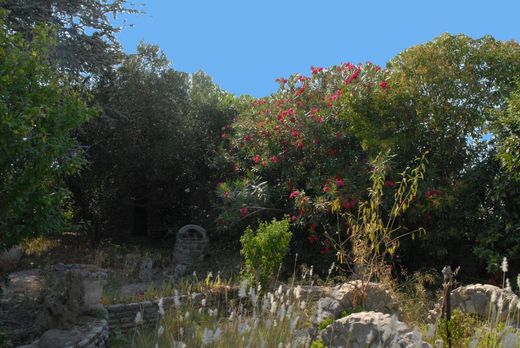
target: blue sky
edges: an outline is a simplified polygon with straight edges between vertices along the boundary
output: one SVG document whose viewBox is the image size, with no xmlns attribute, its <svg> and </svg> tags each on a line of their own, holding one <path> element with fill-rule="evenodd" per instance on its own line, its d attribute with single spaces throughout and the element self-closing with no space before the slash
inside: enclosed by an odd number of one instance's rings
<svg viewBox="0 0 520 348">
<path fill-rule="evenodd" d="M 304 0 L 204 0 L 137 0 L 146 14 L 128 16 L 127 20 L 134 27 L 124 29 L 118 36 L 126 52 L 133 53 L 140 40 L 160 46 L 172 62 L 174 69 L 187 72 L 205 71 L 224 89 L 237 95 L 248 94 L 258 97 L 269 95 L 276 90 L 277 84 L 273 81 L 279 77 L 286 77 L 295 72 L 309 74 L 309 66 L 326 66 L 347 62 L 357 63 L 369 61 L 382 65 L 398 53 L 406 48 L 428 41 L 445 32 L 453 34 L 463 33 L 475 38 L 489 34 L 500 40 L 520 39 L 520 0 L 499 1 L 459 0 L 381 0 L 363 1 L 335 0 L 310 1 Z"/>
</svg>

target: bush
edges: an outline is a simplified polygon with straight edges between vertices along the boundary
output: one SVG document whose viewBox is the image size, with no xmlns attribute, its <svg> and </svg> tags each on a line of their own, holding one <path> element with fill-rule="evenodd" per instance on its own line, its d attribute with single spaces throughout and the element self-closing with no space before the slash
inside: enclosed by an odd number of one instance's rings
<svg viewBox="0 0 520 348">
<path fill-rule="evenodd" d="M 244 234 L 241 238 L 242 248 L 241 253 L 244 257 L 245 263 L 245 272 L 248 276 L 253 277 L 262 284 L 265 285 L 271 280 L 280 264 L 287 253 L 292 234 L 289 230 L 289 219 L 278 220 L 274 219 L 270 222 L 261 222 L 255 234 L 250 226 L 246 230 Z"/>
</svg>

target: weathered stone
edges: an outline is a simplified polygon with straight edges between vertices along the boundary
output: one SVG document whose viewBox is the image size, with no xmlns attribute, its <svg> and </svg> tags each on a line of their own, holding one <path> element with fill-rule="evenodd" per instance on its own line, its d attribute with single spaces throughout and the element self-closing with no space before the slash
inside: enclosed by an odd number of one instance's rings
<svg viewBox="0 0 520 348">
<path fill-rule="evenodd" d="M 39 269 L 32 269 L 30 270 L 20 271 L 9 274 L 7 281 L 7 286 L 4 291 L 3 296 L 11 298 L 17 296 L 25 296 L 34 297 L 38 296 L 43 288 L 43 280 Z"/>
<path fill-rule="evenodd" d="M 146 258 L 141 264 L 139 274 L 139 279 L 144 282 L 148 282 L 152 280 L 153 278 L 153 260 L 150 258 Z"/>
<path fill-rule="evenodd" d="M 349 312 L 360 309 L 393 314 L 399 314 L 399 309 L 396 301 L 392 296 L 381 284 L 356 280 L 326 289 L 321 289 L 324 296 L 318 301 L 316 315 L 313 322 L 317 324 L 326 317 L 337 318 L 343 310 Z"/>
<path fill-rule="evenodd" d="M 0 264 L 11 264 L 16 265 L 21 259 L 23 255 L 23 249 L 19 246 L 14 246 L 9 249 L 1 253 L 0 254 Z"/>
<path fill-rule="evenodd" d="M 518 318 L 519 310 L 519 299 L 512 291 L 487 284 L 473 284 L 464 286 L 452 290 L 450 299 L 452 310 L 458 309 L 465 313 L 478 315 L 482 319 L 487 320 L 507 322 L 512 325 L 519 326 Z M 442 310 L 442 299 L 440 299 L 435 308 L 430 313 L 428 320 L 433 322 L 440 317 Z"/>
<path fill-rule="evenodd" d="M 128 284 L 121 287 L 120 290 L 120 294 L 124 296 L 132 296 L 142 294 L 149 288 L 150 284 L 148 283 L 131 283 L 133 284 Z"/>
<path fill-rule="evenodd" d="M 398 317 L 378 312 L 359 312 L 337 320 L 319 333 L 320 338 L 330 347 L 367 347 L 371 348 L 380 347 L 419 347 L 426 348 L 431 346 L 422 340 L 419 334 L 408 328 L 406 324 L 397 320 Z"/>
<path fill-rule="evenodd" d="M 81 264 L 75 264 L 65 265 L 60 263 L 54 266 L 55 274 L 62 277 L 72 277 L 72 281 L 67 281 L 67 286 L 70 292 L 75 292 L 75 296 L 81 296 L 80 302 L 81 306 L 80 310 L 85 311 L 98 310 L 102 308 L 101 301 L 104 285 L 106 284 L 107 276 L 107 271 L 93 265 Z"/>
<path fill-rule="evenodd" d="M 40 338 L 39 343 L 39 347 L 42 348 L 70 347 L 74 347 L 75 343 L 81 340 L 81 333 L 78 329 L 68 330 L 52 329 L 45 332 Z"/>
</svg>

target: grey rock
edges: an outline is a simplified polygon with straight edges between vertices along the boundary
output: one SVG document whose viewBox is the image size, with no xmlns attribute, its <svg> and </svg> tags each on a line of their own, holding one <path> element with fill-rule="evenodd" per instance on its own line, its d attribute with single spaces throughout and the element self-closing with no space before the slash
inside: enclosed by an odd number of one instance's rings
<svg viewBox="0 0 520 348">
<path fill-rule="evenodd" d="M 153 278 L 153 261 L 151 258 L 147 258 L 141 263 L 139 273 L 139 279 L 144 282 L 148 282 L 152 280 Z"/>
<path fill-rule="evenodd" d="M 140 294 L 142 294 L 149 288 L 150 284 L 151 283 L 142 282 L 140 283 L 134 283 L 125 285 L 120 288 L 120 294 L 126 296 L 132 296 Z"/>
<path fill-rule="evenodd" d="M 0 254 L 0 264 L 5 263 L 15 264 L 16 266 L 21 259 L 23 255 L 23 249 L 19 246 L 14 246 L 9 249 L 1 253 Z"/>
<path fill-rule="evenodd" d="M 319 333 L 320 338 L 330 347 L 367 347 L 371 348 L 382 347 L 413 347 L 430 348 L 431 346 L 422 340 L 419 333 L 415 332 L 408 327 L 405 323 L 398 321 L 396 316 L 377 312 L 359 312 L 337 320 Z"/>
<path fill-rule="evenodd" d="M 47 331 L 40 337 L 39 344 L 39 348 L 56 348 L 75 347 L 73 346 L 83 338 L 80 331 L 76 329 L 70 330 L 66 330 L 52 329 Z"/>
<path fill-rule="evenodd" d="M 360 309 L 392 314 L 399 314 L 399 308 L 397 302 L 393 297 L 389 291 L 384 288 L 381 284 L 357 280 L 341 284 L 334 287 L 321 290 L 324 295 L 317 303 L 317 310 L 313 321 L 316 325 L 323 319 L 328 317 L 337 318 L 342 311 L 351 311 Z"/>
<path fill-rule="evenodd" d="M 452 310 L 458 309 L 465 313 L 474 314 L 485 320 L 490 319 L 505 322 L 518 327 L 520 324 L 518 321 L 519 307 L 519 298 L 512 291 L 487 284 L 473 284 L 452 289 L 450 301 Z M 433 322 L 440 317 L 442 310 L 442 299 L 440 299 L 428 317 L 428 322 Z M 490 314 L 492 318 L 489 318 Z"/>
</svg>

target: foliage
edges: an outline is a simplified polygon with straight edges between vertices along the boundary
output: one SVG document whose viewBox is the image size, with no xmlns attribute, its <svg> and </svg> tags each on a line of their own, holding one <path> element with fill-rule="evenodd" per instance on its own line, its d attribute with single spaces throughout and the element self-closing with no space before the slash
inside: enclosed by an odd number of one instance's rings
<svg viewBox="0 0 520 348">
<path fill-rule="evenodd" d="M 253 217 L 268 219 L 290 213 L 293 226 L 298 232 L 294 241 L 303 260 L 312 258 L 314 262 L 328 259 L 324 257 L 316 259 L 316 255 L 331 253 L 331 248 L 323 233 L 335 227 L 339 210 L 344 211 L 355 209 L 358 201 L 366 194 L 367 176 L 370 170 L 370 164 L 361 144 L 351 131 L 351 121 L 346 117 L 342 100 L 359 96 L 386 93 L 385 88 L 386 73 L 373 64 L 357 65 L 347 63 L 325 69 L 312 67 L 312 76 L 293 75 L 287 79 L 278 79 L 280 86 L 279 91 L 269 97 L 251 101 L 223 134 L 225 144 L 223 154 L 233 172 L 231 176 L 217 187 L 220 230 L 226 235 L 234 235 Z M 327 260 L 323 266 L 327 268 L 331 261 Z"/>
<path fill-rule="evenodd" d="M 274 347 L 284 346 L 305 347 L 310 345 L 310 338 L 300 334 L 304 328 L 306 313 L 304 306 L 305 301 L 293 297 L 282 299 L 282 292 L 261 294 L 253 287 L 244 291 L 250 295 L 239 303 L 232 301 L 209 300 L 202 306 L 191 298 L 191 293 L 183 293 L 179 292 L 177 298 L 179 302 L 175 308 L 167 309 L 164 314 L 160 316 L 155 326 L 138 325 L 125 337 L 119 338 L 119 342 L 111 342 L 111 346 L 120 347 L 148 347 L 155 344 L 160 346 L 177 347 L 235 347 L 239 346 L 260 347 Z M 246 304 L 251 307 L 251 311 L 244 310 Z"/>
<path fill-rule="evenodd" d="M 386 92 L 357 98 L 344 98 L 346 114 L 352 121 L 352 130 L 372 156 L 382 151 L 394 152 L 393 166 L 398 171 L 403 170 L 412 159 L 427 151 L 429 163 L 423 186 L 419 190 L 415 208 L 410 210 L 402 220 L 403 224 L 413 229 L 423 227 L 429 232 L 421 239 L 402 241 L 401 263 L 414 269 L 441 263 L 461 264 L 467 274 L 477 275 L 483 264 L 493 265 L 494 260 L 476 249 L 486 249 L 488 255 L 493 248 L 484 242 L 492 235 L 503 235 L 503 230 L 508 228 L 509 244 L 518 238 L 518 218 L 508 213 L 519 209 L 517 195 L 502 191 L 500 187 L 504 181 L 503 171 L 494 164 L 495 152 L 492 133 L 499 134 L 508 130 L 505 125 L 494 121 L 505 113 L 509 96 L 516 87 L 516 80 L 520 73 L 520 45 L 513 41 L 502 42 L 486 36 L 476 40 L 463 35 L 455 36 L 444 34 L 427 43 L 407 49 L 392 59 L 387 66 Z M 475 263 L 476 254 L 479 262 Z"/>
<path fill-rule="evenodd" d="M 288 219 L 280 220 L 273 219 L 271 222 L 261 222 L 255 232 L 248 226 L 240 240 L 242 244 L 242 248 L 241 253 L 244 257 L 245 271 L 249 276 L 253 277 L 261 284 L 266 285 L 271 281 L 288 251 L 289 245 L 292 235 L 289 229 L 290 224 Z"/>
<path fill-rule="evenodd" d="M 48 48 L 53 46 L 53 33 L 44 27 L 36 27 L 32 33 L 33 37 L 30 43 L 24 40 L 21 35 L 12 33 L 0 18 L 0 68 L 2 72 L 0 84 L 0 137 L 2 141 L 0 148 L 0 229 L 0 250 L 20 242 L 21 238 L 60 231 L 64 222 L 63 208 L 69 193 L 63 183 L 64 176 L 78 171 L 83 162 L 81 151 L 71 133 L 95 114 L 94 110 L 87 108 L 83 97 L 69 87 L 67 81 L 48 66 Z"/>
<path fill-rule="evenodd" d="M 310 347 L 313 348 L 326 348 L 326 347 L 325 343 L 321 340 L 316 340 L 312 341 L 312 342 Z"/>
<path fill-rule="evenodd" d="M 323 330 L 333 323 L 334 321 L 334 319 L 330 317 L 326 317 L 328 318 L 323 319 L 318 325 L 319 330 Z"/>
<path fill-rule="evenodd" d="M 206 74 L 199 72 L 191 75 L 174 70 L 159 47 L 140 43 L 136 54 L 126 56 L 110 83 L 99 85 L 95 99 L 103 108 L 103 117 L 88 124 L 79 134 L 82 143 L 89 146 L 87 154 L 90 164 L 89 169 L 71 181 L 70 185 L 83 220 L 88 223 L 94 239 L 99 239 L 102 231 L 111 226 L 128 226 L 128 221 L 121 221 L 120 216 L 128 216 L 123 212 L 130 207 L 141 207 L 147 211 L 151 229 L 166 230 L 165 225 L 175 227 L 197 219 L 202 224 L 209 216 L 208 194 L 214 186 L 214 176 L 211 168 L 220 138 L 220 132 L 233 114 L 233 98 L 216 86 Z"/>
<path fill-rule="evenodd" d="M 520 81 L 519 81 L 516 89 L 511 95 L 508 101 L 508 108 L 506 112 L 498 118 L 496 127 L 497 149 L 497 155 L 503 167 L 516 181 L 520 181 Z"/>
<path fill-rule="evenodd" d="M 385 278 L 388 273 L 387 264 L 387 257 L 393 257 L 399 245 L 401 237 L 423 232 L 421 230 L 415 231 L 400 231 L 404 227 L 396 224 L 397 219 L 405 213 L 416 198 L 420 181 L 423 179 L 425 170 L 424 156 L 415 169 L 407 168 L 401 175 L 401 181 L 385 186 L 386 169 L 388 161 L 383 155 L 378 155 L 372 163 L 373 167 L 371 176 L 372 186 L 369 190 L 368 200 L 359 203 L 356 215 L 349 211 L 340 215 L 345 223 L 345 227 L 333 234 L 327 232 L 326 235 L 336 250 L 339 262 L 348 266 L 353 265 L 358 268 L 352 270 L 357 276 L 368 281 L 374 276 L 381 280 Z M 386 186 L 396 186 L 391 207 L 386 212 L 384 197 L 389 188 Z"/>
<path fill-rule="evenodd" d="M 79 0 L 71 1 L 49 0 L 3 0 L 0 6 L 7 11 L 6 23 L 11 30 L 20 34 L 27 39 L 32 39 L 33 35 L 32 31 L 35 25 L 40 24 L 52 25 L 57 31 L 57 43 L 50 51 L 50 56 L 53 61 L 57 62 L 61 70 L 79 79 L 84 79 L 91 74 L 99 76 L 111 68 L 114 64 L 118 63 L 122 55 L 121 48 L 115 36 L 120 30 L 111 18 L 115 19 L 118 15 L 128 13 L 136 13 L 137 11 L 129 6 L 126 0 Z"/>
</svg>

